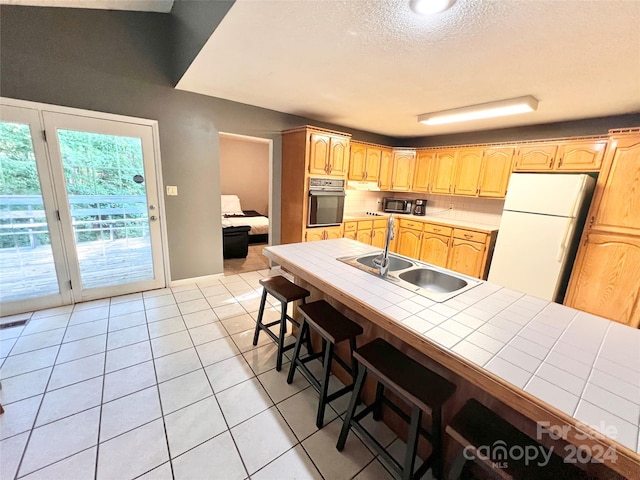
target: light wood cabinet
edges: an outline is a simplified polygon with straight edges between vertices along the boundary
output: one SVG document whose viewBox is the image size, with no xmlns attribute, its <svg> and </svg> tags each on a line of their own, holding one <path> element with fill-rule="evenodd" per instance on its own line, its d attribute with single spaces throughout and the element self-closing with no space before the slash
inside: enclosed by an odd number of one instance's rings
<svg viewBox="0 0 640 480">
<path fill-rule="evenodd" d="M 478 195 L 481 197 L 493 197 L 500 198 L 505 197 L 512 168 L 513 158 L 515 149 L 510 147 L 503 148 L 491 148 L 484 151 L 480 176 L 478 183 Z"/>
<path fill-rule="evenodd" d="M 397 250 L 400 255 L 402 255 L 413 258 L 418 258 L 420 251 L 420 244 L 422 235 L 421 231 L 400 226 L 398 233 L 398 243 Z"/>
<path fill-rule="evenodd" d="M 382 148 L 381 151 L 381 157 L 379 173 L 379 179 L 378 184 L 381 190 L 386 191 L 390 191 L 391 187 L 393 170 L 393 153 L 392 149 L 388 148 Z"/>
<path fill-rule="evenodd" d="M 338 239 L 343 237 L 343 230 L 341 226 L 337 226 L 339 227 L 328 227 L 324 229 L 325 231 L 325 238 L 323 239 Z"/>
<path fill-rule="evenodd" d="M 432 172 L 431 193 L 449 194 L 452 193 L 453 188 L 453 180 L 456 162 L 457 150 L 444 150 L 437 153 L 433 163 Z"/>
<path fill-rule="evenodd" d="M 305 241 L 309 242 L 311 241 L 315 241 L 333 239 L 343 238 L 343 230 L 342 226 L 335 226 L 337 227 L 314 228 L 307 229 L 305 233 Z"/>
<path fill-rule="evenodd" d="M 377 146 L 364 144 L 356 142 L 350 142 L 350 149 L 349 172 L 348 177 L 350 180 L 363 181 L 371 181 L 378 182 L 380 167 L 382 152 L 382 148 Z"/>
<path fill-rule="evenodd" d="M 416 154 L 416 160 L 412 191 L 417 192 L 430 192 L 432 168 L 437 152 L 433 150 L 423 151 L 418 150 Z"/>
<path fill-rule="evenodd" d="M 556 166 L 556 170 L 561 171 L 577 171 L 582 172 L 595 171 L 599 171 L 603 160 L 607 144 L 607 140 L 601 140 L 597 141 L 576 141 L 565 144 L 559 146 L 558 153 L 558 161 Z"/>
<path fill-rule="evenodd" d="M 583 241 L 575 265 L 565 305 L 610 319 L 636 328 L 640 327 L 640 237 L 632 237 L 620 235 L 589 233 Z"/>
<path fill-rule="evenodd" d="M 460 195 L 476 196 L 478 192 L 478 184 L 483 156 L 483 150 L 479 148 L 463 149 L 458 151 L 455 164 L 455 168 L 453 193 Z"/>
<path fill-rule="evenodd" d="M 482 278 L 483 261 L 485 250 L 485 244 L 471 241 L 454 238 L 453 243 L 448 256 L 447 268 L 473 277 Z"/>
<path fill-rule="evenodd" d="M 346 221 L 348 222 L 344 222 L 344 238 L 348 238 L 354 240 L 356 240 L 357 234 L 357 222 L 355 221 Z"/>
<path fill-rule="evenodd" d="M 352 180 L 363 181 L 365 173 L 366 153 L 367 150 L 366 145 L 360 144 L 352 141 L 350 144 L 350 155 L 348 179 Z"/>
<path fill-rule="evenodd" d="M 393 166 L 392 173 L 391 190 L 398 191 L 407 191 L 411 190 L 415 165 L 416 150 L 399 150 L 393 149 Z"/>
<path fill-rule="evenodd" d="M 449 251 L 450 236 L 448 236 L 424 232 L 423 235 L 420 250 L 419 260 L 434 265 L 446 268 Z"/>
<path fill-rule="evenodd" d="M 527 172 L 540 171 L 548 171 L 552 170 L 555 162 L 558 148 L 558 144 L 536 144 L 518 147 L 516 154 L 516 158 L 515 162 L 514 171 L 523 171 Z"/>
<path fill-rule="evenodd" d="M 613 138 L 601 172 L 599 176 L 589 218 L 588 228 L 599 231 L 635 235 L 640 235 L 640 134 L 633 136 Z"/>
<path fill-rule="evenodd" d="M 588 216 L 588 222 L 580 244 L 565 299 L 566 305 L 635 327 L 640 325 L 640 211 L 640 130 L 634 134 L 612 135 L 596 186 L 596 191 Z"/>
<path fill-rule="evenodd" d="M 386 233 L 386 225 L 385 227 L 375 228 L 372 230 L 371 245 L 382 249 L 385 247 Z"/>
<path fill-rule="evenodd" d="M 342 136 L 314 132 L 310 134 L 309 167 L 309 174 L 318 174 L 335 177 L 344 177 L 347 171 L 348 164 L 349 138 Z"/>
</svg>

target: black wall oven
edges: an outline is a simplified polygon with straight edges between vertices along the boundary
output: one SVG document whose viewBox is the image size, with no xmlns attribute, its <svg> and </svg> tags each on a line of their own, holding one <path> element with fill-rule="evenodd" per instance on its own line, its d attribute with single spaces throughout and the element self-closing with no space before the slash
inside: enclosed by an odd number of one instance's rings
<svg viewBox="0 0 640 480">
<path fill-rule="evenodd" d="M 307 227 L 315 227 L 336 226 L 342 224 L 344 210 L 345 192 L 345 180 L 341 179 L 313 178 L 309 178 L 309 193 Z"/>
</svg>

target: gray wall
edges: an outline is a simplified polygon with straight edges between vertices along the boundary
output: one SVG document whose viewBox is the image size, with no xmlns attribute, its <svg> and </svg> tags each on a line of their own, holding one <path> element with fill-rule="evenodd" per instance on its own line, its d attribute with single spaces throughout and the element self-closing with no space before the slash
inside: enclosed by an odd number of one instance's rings
<svg viewBox="0 0 640 480">
<path fill-rule="evenodd" d="M 273 140 L 274 170 L 273 207 L 274 243 L 279 242 L 280 220 L 281 131 L 308 123 L 349 132 L 360 140 L 393 145 L 390 138 L 312 121 L 308 119 L 173 89 L 174 23 L 171 15 L 158 13 L 28 7 L 1 5 L 0 13 L 0 96 L 158 120 L 159 124 L 163 179 L 165 184 L 179 186 L 179 196 L 165 197 L 170 265 L 173 280 L 222 273 L 222 246 L 220 216 L 219 148 L 218 135 L 220 131 L 264 138 Z M 201 2 L 182 2 L 195 7 Z"/>
</svg>

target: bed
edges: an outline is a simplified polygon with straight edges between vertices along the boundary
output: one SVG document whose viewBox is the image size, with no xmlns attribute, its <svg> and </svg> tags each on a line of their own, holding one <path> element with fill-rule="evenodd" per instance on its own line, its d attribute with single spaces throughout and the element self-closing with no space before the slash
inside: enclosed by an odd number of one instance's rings
<svg viewBox="0 0 640 480">
<path fill-rule="evenodd" d="M 254 210 L 241 210 L 239 197 L 235 195 L 221 195 L 221 211 L 222 215 L 223 241 L 224 258 L 243 258 L 248 255 L 248 244 L 264 243 L 268 243 L 268 237 L 269 221 L 267 217 Z"/>
</svg>

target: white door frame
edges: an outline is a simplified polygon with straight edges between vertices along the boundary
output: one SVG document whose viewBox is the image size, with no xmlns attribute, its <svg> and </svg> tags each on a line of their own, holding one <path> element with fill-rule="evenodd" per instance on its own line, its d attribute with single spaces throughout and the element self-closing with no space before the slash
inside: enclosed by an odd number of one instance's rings
<svg viewBox="0 0 640 480">
<path fill-rule="evenodd" d="M 161 248 L 163 262 L 164 286 L 168 285 L 170 281 L 170 265 L 169 261 L 167 227 L 165 212 L 164 190 L 163 186 L 158 122 L 155 120 L 132 117 L 48 104 L 4 97 L 0 97 L 0 107 L 9 106 L 30 109 L 38 111 L 40 130 L 44 131 L 45 127 L 43 117 L 44 111 L 97 119 L 107 120 L 151 127 L 154 160 L 156 175 L 156 186 L 158 193 L 158 211 L 161 215 L 160 228 Z M 56 304 L 42 304 L 30 301 L 29 310 L 56 306 Z M 9 310 L 3 308 L 3 314 L 12 314 Z M 46 156 L 50 166 L 50 159 Z M 64 303 L 71 303 L 70 300 Z"/>
</svg>

